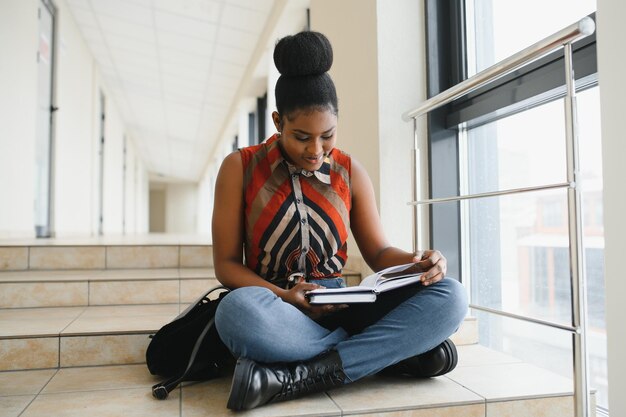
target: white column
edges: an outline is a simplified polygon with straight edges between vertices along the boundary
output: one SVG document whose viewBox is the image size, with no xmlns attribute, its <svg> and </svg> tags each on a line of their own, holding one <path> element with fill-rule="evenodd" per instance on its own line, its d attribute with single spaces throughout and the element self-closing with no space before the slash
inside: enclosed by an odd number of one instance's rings
<svg viewBox="0 0 626 417">
<path fill-rule="evenodd" d="M 384 1 L 380 0 L 343 0 L 339 2 L 320 0 L 311 0 L 311 28 L 327 35 L 332 43 L 334 52 L 334 63 L 330 72 L 337 87 L 339 99 L 339 116 L 338 147 L 347 152 L 363 164 L 372 179 L 379 209 L 386 234 L 392 244 L 411 250 L 411 209 L 406 203 L 411 200 L 411 151 L 413 143 L 413 125 L 401 120 L 402 113 L 415 106 L 425 99 L 425 75 L 423 1 L 405 0 Z"/>
<path fill-rule="evenodd" d="M 611 416 L 626 416 L 626 360 L 624 356 L 626 349 L 626 334 L 624 330 L 624 299 L 626 292 L 626 283 L 623 260 L 625 249 L 626 223 L 623 216 L 626 211 L 626 197 L 624 193 L 624 158 L 626 154 L 626 145 L 623 120 L 624 116 L 623 105 L 626 94 L 626 85 L 624 81 L 624 70 L 626 66 L 626 51 L 623 42 L 626 32 L 624 28 L 624 18 L 626 14 L 626 3 L 612 0 L 598 0 L 597 19 L 598 57 L 600 92 L 603 162 L 604 203 L 605 261 L 606 309 L 608 348 L 609 407 Z"/>
</svg>

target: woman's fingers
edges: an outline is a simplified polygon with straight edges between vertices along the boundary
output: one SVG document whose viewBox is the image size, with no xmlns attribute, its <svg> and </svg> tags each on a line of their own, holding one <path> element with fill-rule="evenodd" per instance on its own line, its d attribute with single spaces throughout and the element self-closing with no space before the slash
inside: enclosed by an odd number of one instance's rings
<svg viewBox="0 0 626 417">
<path fill-rule="evenodd" d="M 422 284 L 427 286 L 437 282 L 444 278 L 447 268 L 447 260 L 438 250 L 429 250 L 424 252 L 422 258 L 417 264 L 420 269 L 424 272 L 421 278 Z"/>
</svg>

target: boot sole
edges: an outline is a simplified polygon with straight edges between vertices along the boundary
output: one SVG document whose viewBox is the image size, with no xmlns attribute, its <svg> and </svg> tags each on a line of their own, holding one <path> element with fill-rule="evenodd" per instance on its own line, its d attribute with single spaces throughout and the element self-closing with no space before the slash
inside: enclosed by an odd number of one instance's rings
<svg viewBox="0 0 626 417">
<path fill-rule="evenodd" d="M 457 366 L 458 360 L 458 355 L 456 347 L 452 341 L 447 338 L 441 345 L 449 359 L 447 366 L 434 376 L 440 376 L 446 374 L 450 372 Z"/>
<path fill-rule="evenodd" d="M 227 408 L 233 410 L 243 410 L 246 402 L 246 395 L 249 389 L 250 376 L 253 365 L 253 361 L 245 358 L 239 358 L 237 361 L 233 376 L 229 398 L 227 404 Z"/>
</svg>

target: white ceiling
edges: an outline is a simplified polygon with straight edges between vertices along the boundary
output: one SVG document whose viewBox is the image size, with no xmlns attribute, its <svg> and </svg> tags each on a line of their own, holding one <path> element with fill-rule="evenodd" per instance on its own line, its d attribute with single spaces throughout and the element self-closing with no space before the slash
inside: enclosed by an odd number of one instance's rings
<svg viewBox="0 0 626 417">
<path fill-rule="evenodd" d="M 274 0 L 67 0 L 70 10 L 97 62 L 107 88 L 108 100 L 113 100 L 122 114 L 127 130 L 148 170 L 154 175 L 185 181 L 199 181 L 210 155 L 229 116 L 229 111 L 269 16 Z"/>
</svg>

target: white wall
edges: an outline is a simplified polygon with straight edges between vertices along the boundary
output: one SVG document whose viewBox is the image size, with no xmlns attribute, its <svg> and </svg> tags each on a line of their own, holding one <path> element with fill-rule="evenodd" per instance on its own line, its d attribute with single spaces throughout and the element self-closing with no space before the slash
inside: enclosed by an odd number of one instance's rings
<svg viewBox="0 0 626 417">
<path fill-rule="evenodd" d="M 104 182 L 103 186 L 104 190 L 103 197 L 103 230 L 104 234 L 122 234 L 123 192 L 123 149 L 124 127 L 121 117 L 116 108 L 113 101 L 106 95 L 106 91 L 104 91 L 106 99 L 105 140 L 104 151 Z"/>
<path fill-rule="evenodd" d="M 407 0 L 396 0 L 392 2 L 377 0 L 378 58 L 378 101 L 379 128 L 380 200 L 379 205 L 383 226 L 389 239 L 396 245 L 408 250 L 412 250 L 412 208 L 406 204 L 412 200 L 412 187 L 411 155 L 414 145 L 414 134 L 413 123 L 402 120 L 401 115 L 426 99 L 426 68 L 424 6 L 423 1 Z M 423 117 L 418 123 L 418 128 L 421 133 L 419 143 L 422 171 L 428 166 L 426 126 Z M 423 234 L 423 242 L 427 242 L 427 224 L 417 229 Z M 427 189 L 427 178 L 424 174 L 421 179 L 422 189 Z"/>
<path fill-rule="evenodd" d="M 97 232 L 98 139 L 99 91 L 106 91 L 106 86 L 102 85 L 97 66 L 78 29 L 64 0 L 57 0 L 57 22 L 56 105 L 55 144 L 53 222 L 57 236 L 78 235 L 89 235 Z M 0 4 L 0 49 L 4 56 L 0 63 L 0 164 L 0 237 L 34 236 L 34 189 L 36 106 L 38 81 L 36 56 L 38 36 L 37 0 L 3 0 Z M 147 201 L 148 185 L 146 171 L 137 158 L 129 136 L 130 151 L 134 158 L 133 175 L 127 177 L 127 195 L 125 208 L 122 199 L 122 142 L 125 129 L 124 122 L 113 101 L 108 99 L 107 106 L 104 193 L 104 233 L 122 233 L 122 214 L 125 210 L 132 225 L 126 231 L 147 232 L 148 210 Z M 128 194 L 131 190 L 136 195 L 130 199 Z"/>
<path fill-rule="evenodd" d="M 601 109 L 604 192 L 605 271 L 608 354 L 609 408 L 611 416 L 626 416 L 626 398 L 624 394 L 626 387 L 626 360 L 624 356 L 626 349 L 626 336 L 623 318 L 626 311 L 624 307 L 624 297 L 626 293 L 626 281 L 624 277 L 623 259 L 626 248 L 624 241 L 626 234 L 626 222 L 624 218 L 626 211 L 626 197 L 624 193 L 624 158 L 626 151 L 623 117 L 623 105 L 626 94 L 626 86 L 624 82 L 624 68 L 626 68 L 626 50 L 623 45 L 623 40 L 626 35 L 623 18 L 626 14 L 626 3 L 617 1 L 598 0 L 597 18 L 598 60 Z"/>
<path fill-rule="evenodd" d="M 0 50 L 2 54 L 0 61 L 0 155 L 0 237 L 23 237 L 34 236 L 34 193 L 36 108 L 37 104 L 37 63 L 35 57 L 38 39 L 37 2 L 33 0 L 1 0 L 0 5 Z"/>
<path fill-rule="evenodd" d="M 57 87 L 56 101 L 59 109 L 56 113 L 55 159 L 54 186 L 55 191 L 54 208 L 55 228 L 57 236 L 76 234 L 83 232 L 91 232 L 93 219 L 90 188 L 95 174 L 91 156 L 97 139 L 93 133 L 94 115 L 97 110 L 94 103 L 93 86 L 96 81 L 93 59 L 64 2 L 56 2 L 58 10 Z"/>
<path fill-rule="evenodd" d="M 425 100 L 425 70 L 423 24 L 423 1 L 397 0 L 392 2 L 377 0 L 349 0 L 338 2 L 311 0 L 311 27 L 329 36 L 334 50 L 334 63 L 330 72 L 337 86 L 339 101 L 338 147 L 347 152 L 364 165 L 372 180 L 382 221 L 390 243 L 411 251 L 411 209 L 407 204 L 411 199 L 411 150 L 413 146 L 413 125 L 401 119 L 401 114 Z M 356 254 L 356 246 L 351 244 L 350 255 Z"/>
<path fill-rule="evenodd" d="M 165 229 L 166 233 L 181 234 L 191 234 L 196 232 L 197 228 L 197 210 L 198 206 L 197 197 L 198 188 L 196 184 L 168 184 L 166 188 L 166 200 L 165 221 L 166 219 Z"/>
<path fill-rule="evenodd" d="M 377 200 L 380 201 L 379 128 L 378 101 L 378 79 L 377 10 L 376 0 L 345 0 L 338 3 L 324 0 L 312 0 L 310 9 L 311 17 L 311 29 L 324 33 L 329 39 L 333 47 L 334 60 L 330 73 L 337 88 L 339 111 L 337 147 L 347 152 L 365 166 L 372 180 Z"/>
</svg>

